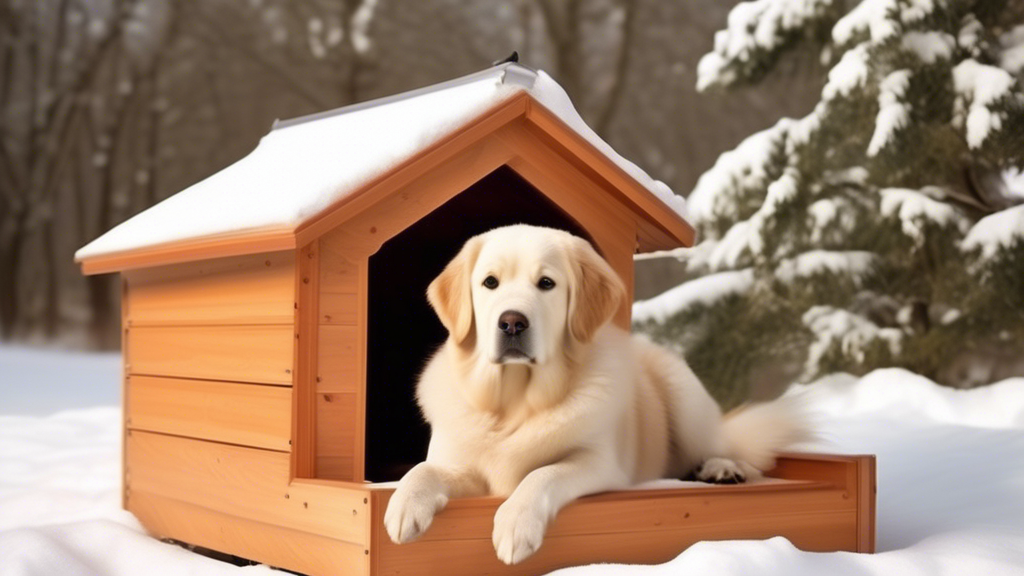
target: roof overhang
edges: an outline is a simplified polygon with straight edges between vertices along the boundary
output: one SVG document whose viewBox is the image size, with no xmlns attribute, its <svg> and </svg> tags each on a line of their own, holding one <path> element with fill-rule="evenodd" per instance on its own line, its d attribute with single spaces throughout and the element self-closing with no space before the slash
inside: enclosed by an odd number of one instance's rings
<svg viewBox="0 0 1024 576">
<path fill-rule="evenodd" d="M 525 90 L 494 106 L 463 127 L 423 150 L 293 228 L 259 230 L 180 241 L 78 259 L 84 274 L 100 274 L 190 261 L 292 249 L 305 245 L 343 222 L 350 216 L 370 206 L 381 198 L 426 173 L 443 161 L 462 152 L 497 130 L 515 121 L 523 121 L 543 137 L 551 147 L 606 184 L 603 188 L 614 193 L 619 201 L 637 216 L 637 252 L 647 252 L 693 245 L 695 237 L 693 226 L 556 115 L 539 103 Z"/>
</svg>

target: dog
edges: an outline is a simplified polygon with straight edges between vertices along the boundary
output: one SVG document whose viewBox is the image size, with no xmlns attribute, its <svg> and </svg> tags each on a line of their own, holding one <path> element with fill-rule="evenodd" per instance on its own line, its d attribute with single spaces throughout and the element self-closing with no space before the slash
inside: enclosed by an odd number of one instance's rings
<svg viewBox="0 0 1024 576">
<path fill-rule="evenodd" d="M 427 298 L 450 336 L 429 360 L 417 384 L 417 401 L 432 430 L 427 457 L 401 478 L 384 515 L 385 528 L 394 543 L 408 543 L 423 533 L 451 498 L 487 495 L 507 497 L 495 514 L 492 539 L 498 558 L 507 564 L 519 563 L 540 548 L 549 521 L 569 502 L 584 495 L 621 488 L 652 479 L 691 476 L 705 482 L 734 483 L 756 478 L 773 465 L 775 453 L 806 437 L 807 428 L 798 409 L 784 402 L 750 406 L 725 416 L 684 360 L 640 335 L 632 335 L 610 322 L 628 294 L 621 280 L 587 240 L 559 230 L 516 224 L 472 237 L 427 289 Z"/>
</svg>

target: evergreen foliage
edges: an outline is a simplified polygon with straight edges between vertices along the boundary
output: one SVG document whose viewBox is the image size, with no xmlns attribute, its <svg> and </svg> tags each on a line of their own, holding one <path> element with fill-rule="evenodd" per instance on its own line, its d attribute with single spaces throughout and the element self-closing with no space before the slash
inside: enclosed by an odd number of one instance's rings
<svg viewBox="0 0 1024 576">
<path fill-rule="evenodd" d="M 769 374 L 806 381 L 835 370 L 861 374 L 879 366 L 902 366 L 948 385 L 964 387 L 988 383 L 1024 369 L 1024 93 L 1024 2 L 1001 0 L 865 0 L 852 8 L 838 0 L 759 0 L 738 4 L 729 15 L 728 28 L 716 33 L 714 50 L 700 61 L 698 88 L 713 91 L 760 81 L 791 50 L 816 50 L 830 69 L 819 104 L 803 119 L 781 119 L 775 126 L 749 137 L 702 176 L 689 198 L 690 215 L 700 231 L 701 243 L 678 254 L 694 279 L 726 270 L 751 269 L 755 282 L 722 298 L 704 297 L 699 306 L 673 306 L 671 292 L 636 306 L 637 325 L 660 341 L 676 343 L 723 402 L 742 400 L 750 383 Z"/>
</svg>

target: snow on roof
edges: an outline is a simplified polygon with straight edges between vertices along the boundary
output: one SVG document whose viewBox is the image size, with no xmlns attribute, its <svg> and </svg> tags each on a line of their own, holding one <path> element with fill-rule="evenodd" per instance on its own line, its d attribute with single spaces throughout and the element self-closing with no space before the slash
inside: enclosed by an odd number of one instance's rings
<svg viewBox="0 0 1024 576">
<path fill-rule="evenodd" d="M 555 115 L 678 214 L 684 216 L 685 200 L 617 153 L 583 122 L 564 90 L 546 73 L 509 63 L 434 86 L 284 122 L 278 122 L 251 153 L 221 171 L 197 183 L 115 227 L 76 252 L 76 260 L 188 240 L 233 236 L 243 233 L 292 230 L 306 220 L 460 128 L 488 110 L 524 91 Z"/>
</svg>

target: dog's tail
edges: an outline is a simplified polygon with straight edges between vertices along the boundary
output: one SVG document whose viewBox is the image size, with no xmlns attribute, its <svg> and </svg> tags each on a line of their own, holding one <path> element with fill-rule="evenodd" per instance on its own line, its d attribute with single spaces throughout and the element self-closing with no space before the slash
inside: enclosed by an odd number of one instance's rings
<svg viewBox="0 0 1024 576">
<path fill-rule="evenodd" d="M 762 471 L 769 470 L 774 466 L 776 454 L 789 448 L 796 444 L 814 439 L 812 421 L 802 399 L 798 396 L 788 395 L 771 402 L 741 406 L 724 415 L 723 432 L 731 457 L 745 462 Z"/>
</svg>

